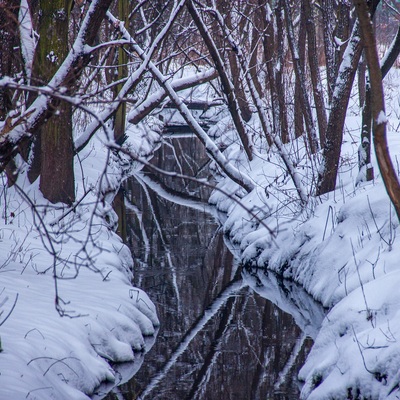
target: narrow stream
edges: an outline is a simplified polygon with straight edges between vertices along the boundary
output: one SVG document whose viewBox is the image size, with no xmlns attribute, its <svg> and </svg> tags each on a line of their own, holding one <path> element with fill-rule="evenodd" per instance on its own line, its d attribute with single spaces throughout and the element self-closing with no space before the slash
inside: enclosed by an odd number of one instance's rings
<svg viewBox="0 0 400 400">
<path fill-rule="evenodd" d="M 297 379 L 297 374 L 303 363 L 324 315 L 322 308 L 316 304 L 297 286 L 288 282 L 282 282 L 262 271 L 243 271 L 239 265 L 234 249 L 229 249 L 215 218 L 215 211 L 203 201 L 208 196 L 205 188 L 167 177 L 156 177 L 145 170 L 128 181 L 126 188 L 127 220 L 129 242 L 135 261 L 134 284 L 145 291 L 156 305 L 161 325 L 153 347 L 143 356 L 141 368 L 129 381 L 111 391 L 105 399 L 172 399 L 201 399 L 214 400 L 237 399 L 298 399 L 301 384 Z M 194 174 L 202 178 L 209 177 L 206 154 L 194 138 L 168 140 L 161 148 L 152 162 L 160 168 Z M 189 158 L 183 153 L 195 155 Z"/>
</svg>

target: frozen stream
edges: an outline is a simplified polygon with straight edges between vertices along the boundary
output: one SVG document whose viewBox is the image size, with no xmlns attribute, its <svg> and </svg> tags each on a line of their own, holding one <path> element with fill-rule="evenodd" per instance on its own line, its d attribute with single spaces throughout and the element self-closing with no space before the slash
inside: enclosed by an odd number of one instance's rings
<svg viewBox="0 0 400 400">
<path fill-rule="evenodd" d="M 279 281 L 261 271 L 243 271 L 235 257 L 235 249 L 228 249 L 211 208 L 199 199 L 207 197 L 206 190 L 172 178 L 156 177 L 145 171 L 131 179 L 126 186 L 127 220 L 129 243 L 135 259 L 135 285 L 144 289 L 156 305 L 161 326 L 154 344 L 145 356 L 141 367 L 129 382 L 114 389 L 105 399 L 202 399 L 213 400 L 236 399 L 298 399 L 301 384 L 297 379 L 297 374 L 305 359 L 325 312 L 299 288 L 291 283 Z M 169 140 L 158 152 L 152 163 L 163 169 L 195 173 L 204 178 L 208 176 L 206 158 L 199 144 L 192 138 Z M 183 156 L 183 147 L 187 153 L 197 155 L 192 158 Z M 185 196 L 178 195 L 166 187 L 184 192 Z"/>
</svg>

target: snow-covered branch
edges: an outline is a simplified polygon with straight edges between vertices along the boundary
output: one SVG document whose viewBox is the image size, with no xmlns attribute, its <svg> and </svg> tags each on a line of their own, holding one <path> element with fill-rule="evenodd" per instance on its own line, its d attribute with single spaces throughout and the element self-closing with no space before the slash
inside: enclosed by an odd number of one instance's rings
<svg viewBox="0 0 400 400">
<path fill-rule="evenodd" d="M 168 95 L 164 89 L 161 89 L 156 92 L 146 97 L 146 99 L 140 104 L 131 110 L 128 116 L 129 122 L 136 124 L 139 122 L 160 104 Z M 205 71 L 185 77 L 177 79 L 172 80 L 171 83 L 172 88 L 176 91 L 184 90 L 209 81 L 214 79 L 218 76 L 216 70 L 212 68 Z"/>
<path fill-rule="evenodd" d="M 131 37 L 124 27 L 120 30 L 122 34 L 127 40 L 131 40 L 131 46 L 142 59 L 147 66 L 150 71 L 161 87 L 163 88 L 177 108 L 188 125 L 205 147 L 207 152 L 210 156 L 228 177 L 241 186 L 248 192 L 254 189 L 254 184 L 247 174 L 238 170 L 235 166 L 231 164 L 213 141 L 195 119 L 188 108 L 173 88 L 167 77 L 161 73 L 154 63 L 149 60 L 147 54 Z M 175 10 L 171 12 L 170 23 L 174 20 L 179 12 L 186 2 L 183 0 L 176 6 Z M 165 34 L 171 25 L 167 24 L 159 35 Z M 115 23 L 116 19 L 109 12 L 107 15 L 111 22 Z"/>
</svg>

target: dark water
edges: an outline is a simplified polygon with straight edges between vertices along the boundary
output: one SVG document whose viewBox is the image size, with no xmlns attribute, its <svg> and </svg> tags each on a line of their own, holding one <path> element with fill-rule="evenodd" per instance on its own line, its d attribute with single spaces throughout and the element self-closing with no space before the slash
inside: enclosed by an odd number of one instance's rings
<svg viewBox="0 0 400 400">
<path fill-rule="evenodd" d="M 234 256 L 235 249 L 228 249 L 218 225 L 206 204 L 198 199 L 207 195 L 206 189 L 174 178 L 161 176 L 162 186 L 153 182 L 158 179 L 147 172 L 129 181 L 126 188 L 128 237 L 135 261 L 135 284 L 145 290 L 156 305 L 161 325 L 153 347 L 137 361 L 142 364 L 137 373 L 126 383 L 114 389 L 105 399 L 208 399 L 212 400 L 239 399 L 298 399 L 301 384 L 296 378 L 312 343 L 310 337 L 317 331 L 323 314 L 319 307 L 293 284 L 281 282 L 261 271 L 243 271 Z M 198 143 L 192 139 L 178 139 L 161 148 L 153 162 L 164 169 L 194 173 L 203 178 L 208 176 L 206 157 Z M 175 190 L 185 189 L 186 197 L 166 190 L 167 186 Z M 183 149 L 194 157 L 183 156 Z M 285 312 L 281 308 L 292 313 L 294 317 Z M 281 306 L 276 307 L 270 299 Z"/>
</svg>

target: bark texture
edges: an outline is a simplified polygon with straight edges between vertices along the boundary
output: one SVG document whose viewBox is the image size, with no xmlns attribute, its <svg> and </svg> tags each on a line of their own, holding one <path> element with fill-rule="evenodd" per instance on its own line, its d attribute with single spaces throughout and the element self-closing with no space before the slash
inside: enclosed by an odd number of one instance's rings
<svg viewBox="0 0 400 400">
<path fill-rule="evenodd" d="M 62 202 L 70 205 L 75 199 L 73 160 L 74 153 L 73 149 L 72 126 L 72 107 L 70 103 L 53 101 L 49 110 L 49 117 L 41 128 L 41 135 L 40 146 L 34 146 L 35 158 L 40 159 L 40 188 L 45 198 L 53 203 Z M 39 1 L 39 32 L 40 38 L 36 51 L 32 79 L 41 84 L 46 84 L 58 70 L 68 53 L 68 30 L 69 16 L 72 0 L 54 0 L 50 2 L 46 1 Z"/>
</svg>

